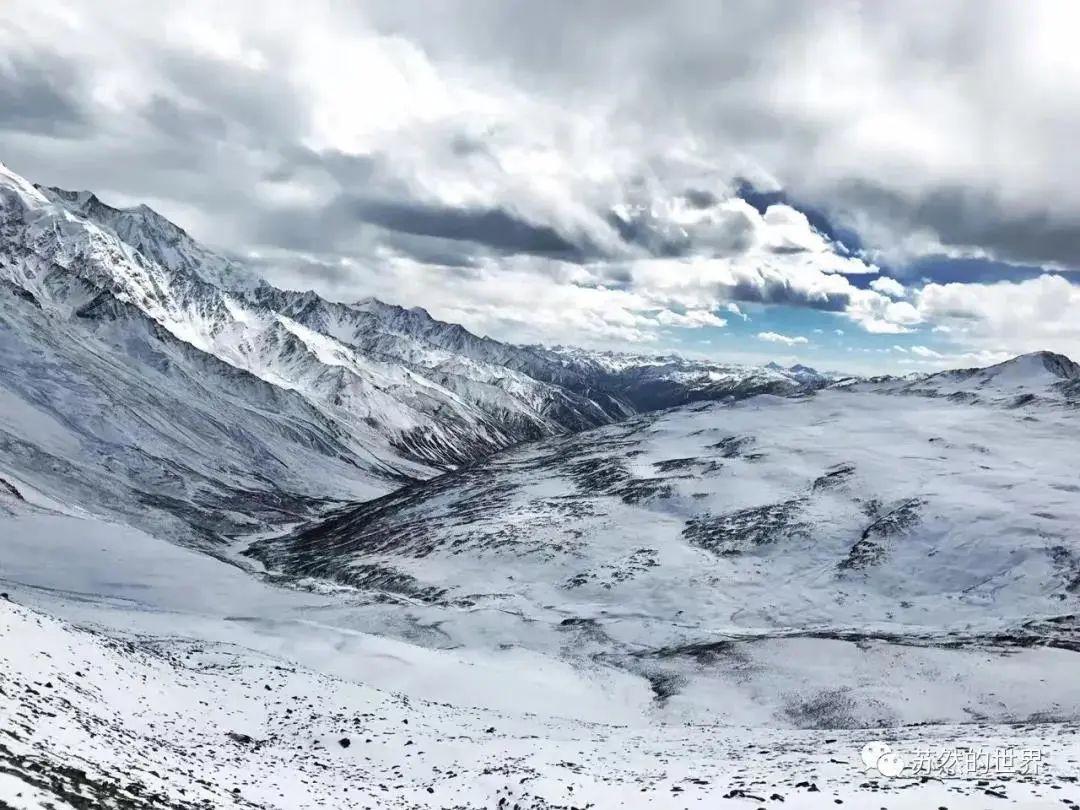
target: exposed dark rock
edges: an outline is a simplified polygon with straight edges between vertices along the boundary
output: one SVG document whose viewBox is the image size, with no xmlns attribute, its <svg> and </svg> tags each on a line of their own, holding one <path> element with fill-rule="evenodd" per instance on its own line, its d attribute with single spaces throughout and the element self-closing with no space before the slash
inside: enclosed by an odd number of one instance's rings
<svg viewBox="0 0 1080 810">
<path fill-rule="evenodd" d="M 806 533 L 808 526 L 798 519 L 805 502 L 802 498 L 786 501 L 740 510 L 719 516 L 705 515 L 688 520 L 682 534 L 688 542 L 717 554 L 726 555 L 745 553 L 761 546 Z"/>
<path fill-rule="evenodd" d="M 836 488 L 845 483 L 855 472 L 854 466 L 850 464 L 839 464 L 827 471 L 813 482 L 812 489 L 814 492 Z"/>
<path fill-rule="evenodd" d="M 924 502 L 919 498 L 912 498 L 901 502 L 879 516 L 864 529 L 859 540 L 853 545 L 849 554 L 839 565 L 840 570 L 859 570 L 873 565 L 883 559 L 887 551 L 887 543 L 893 538 L 902 534 L 921 520 L 921 508 Z"/>
</svg>

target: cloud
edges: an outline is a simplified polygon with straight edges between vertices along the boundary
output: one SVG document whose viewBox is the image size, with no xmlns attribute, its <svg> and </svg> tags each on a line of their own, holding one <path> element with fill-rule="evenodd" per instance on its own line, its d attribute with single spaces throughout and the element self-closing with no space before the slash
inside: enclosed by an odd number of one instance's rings
<svg viewBox="0 0 1080 810">
<path fill-rule="evenodd" d="M 255 262 L 278 283 L 350 298 L 373 292 L 514 339 L 656 341 L 668 326 L 715 327 L 721 311 L 745 319 L 742 303 L 831 313 L 851 329 L 887 335 L 943 328 L 956 353 L 1073 344 L 1074 292 L 1035 274 L 1080 264 L 1080 153 L 1072 147 L 1080 122 L 1080 83 L 1070 38 L 1080 13 L 1072 3 L 877 4 L 772 0 L 751 4 L 592 3 L 568 8 L 451 0 L 434 6 L 377 0 L 355 5 L 316 0 L 304 5 L 212 2 L 73 4 L 55 0 L 0 3 L 0 150 L 6 163 L 38 183 L 94 190 L 112 204 L 148 203 L 204 240 Z M 1032 264 L 1032 278 L 1001 291 L 986 277 L 925 284 L 903 264 L 928 254 L 977 257 L 991 274 L 994 258 Z M 1010 292 L 1035 322 L 1001 311 Z M 1062 310 L 1039 297 L 1048 290 L 1068 304 Z"/>
<path fill-rule="evenodd" d="M 902 298 L 905 294 L 905 287 L 899 282 L 892 278 L 885 276 L 880 276 L 869 283 L 869 287 L 874 290 L 892 298 Z"/>
<path fill-rule="evenodd" d="M 983 367 L 1005 361 L 1015 356 L 1013 352 L 1003 351 L 983 350 L 952 353 L 941 353 L 924 346 L 912 346 L 911 353 L 916 357 L 906 357 L 899 360 L 902 365 L 917 365 L 933 369 L 956 368 Z"/>
<path fill-rule="evenodd" d="M 805 216 L 786 205 L 771 205 L 763 214 L 742 200 L 733 198 L 721 202 L 707 210 L 681 211 L 678 215 L 688 229 L 735 219 L 741 223 L 742 236 L 736 248 L 669 258 L 643 257 L 620 264 L 620 282 L 663 306 L 714 309 L 721 304 L 742 302 L 820 310 L 845 315 L 869 331 L 904 331 L 920 319 L 910 304 L 892 302 L 878 291 L 858 288 L 850 278 L 877 272 L 876 268 L 856 257 L 843 255 L 810 224 Z"/>
<path fill-rule="evenodd" d="M 945 356 L 940 353 L 927 347 L 920 345 L 914 345 L 909 349 L 912 353 L 924 358 L 933 359 L 940 359 Z"/>
<path fill-rule="evenodd" d="M 56 55 L 47 53 L 0 56 L 0 130 L 10 130 L 64 137 L 79 135 L 86 123 L 85 115 L 80 102 L 80 85 L 77 67 Z"/>
<path fill-rule="evenodd" d="M 863 230 L 877 245 L 883 257 L 896 263 L 931 254 L 950 254 L 960 257 L 990 257 L 1001 261 L 1047 266 L 1080 266 L 1080 226 L 1073 217 L 1078 209 L 1074 206 L 1047 203 L 1033 198 L 1010 201 L 997 189 L 974 188 L 959 184 L 903 191 L 882 187 L 866 181 L 847 181 L 839 185 L 834 202 L 848 221 L 860 224 Z M 1075 92 L 1080 96 L 1080 83 Z"/>
<path fill-rule="evenodd" d="M 900 334 L 909 332 L 923 321 L 924 315 L 910 303 L 905 301 L 893 301 L 877 293 L 871 292 L 854 298 L 848 314 L 866 331 L 875 334 Z"/>
<path fill-rule="evenodd" d="M 732 314 L 740 318 L 744 321 L 748 321 L 749 317 L 738 305 L 737 303 L 732 301 L 725 304 L 725 309 Z"/>
<path fill-rule="evenodd" d="M 1017 353 L 1046 349 L 1080 357 L 1080 289 L 1061 275 L 1046 274 L 1037 278 L 1018 282 L 1001 282 L 990 284 L 928 284 L 917 293 L 916 304 L 922 317 L 948 329 L 944 334 L 951 340 L 986 351 Z"/>
<path fill-rule="evenodd" d="M 658 322 L 666 326 L 673 326 L 695 328 L 707 326 L 716 327 L 724 327 L 728 321 L 707 310 L 694 310 L 683 313 L 679 313 L 666 309 L 661 311 L 656 315 Z"/>
<path fill-rule="evenodd" d="M 756 337 L 760 340 L 773 343 L 779 343 L 790 346 L 805 344 L 809 342 L 807 338 L 802 336 L 788 336 L 774 332 L 759 332 Z"/>
<path fill-rule="evenodd" d="M 586 98 L 616 112 L 608 126 L 645 121 L 658 140 L 689 131 L 699 152 L 738 165 L 742 156 L 750 156 L 744 174 L 791 190 L 796 198 L 842 215 L 840 219 L 867 232 L 873 247 L 892 252 L 904 247 L 915 229 L 941 244 L 982 247 L 1016 258 L 1077 264 L 1077 244 L 1068 225 L 1079 220 L 1080 193 L 1073 182 L 1080 158 L 1071 146 L 1080 118 L 1080 77 L 1070 53 L 1079 11 L 1074 4 L 1049 0 L 1032 5 L 963 2 L 936 9 L 921 3 L 767 2 L 738 6 L 677 3 L 674 9 L 655 9 L 639 4 L 597 4 L 569 19 L 543 8 L 528 12 L 485 6 L 482 13 L 464 16 L 451 2 L 440 15 L 416 14 L 389 2 L 374 7 L 375 18 L 407 31 L 438 56 L 456 55 L 501 67 L 510 77 L 558 97 Z M 602 43 L 588 39 L 590 25 L 606 31 Z M 545 56 L 553 50 L 562 56 L 555 67 Z"/>
<path fill-rule="evenodd" d="M 559 256 L 579 259 L 583 251 L 548 226 L 530 224 L 501 209 L 456 209 L 448 206 L 365 198 L 347 200 L 344 205 L 356 221 L 372 223 L 388 230 L 421 236 L 458 241 L 468 241 L 504 252 Z"/>
</svg>

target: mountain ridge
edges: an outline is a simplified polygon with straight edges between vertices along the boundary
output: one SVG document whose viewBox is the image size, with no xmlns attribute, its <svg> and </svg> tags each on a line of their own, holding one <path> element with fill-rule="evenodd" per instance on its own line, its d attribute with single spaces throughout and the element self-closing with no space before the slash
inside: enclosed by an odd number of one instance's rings
<svg viewBox="0 0 1080 810">
<path fill-rule="evenodd" d="M 660 364 L 641 358 L 612 364 L 588 353 L 506 344 L 434 318 L 426 311 L 364 298 L 349 304 L 271 286 L 235 262 L 202 246 L 184 230 L 148 207 L 113 208 L 93 194 L 34 185 L 5 167 L 0 172 L 0 278 L 11 290 L 0 301 L 0 335 L 6 342 L 3 389 L 32 418 L 61 425 L 70 456 L 25 445 L 14 422 L 6 433 L 10 446 L 0 454 L 0 474 L 57 497 L 76 490 L 90 499 L 82 506 L 130 520 L 94 482 L 111 479 L 102 464 L 118 465 L 132 477 L 113 486 L 159 489 L 134 498 L 151 501 L 171 537 L 182 533 L 185 520 L 204 544 L 239 532 L 248 522 L 232 516 L 244 498 L 271 523 L 282 519 L 260 503 L 271 493 L 298 509 L 297 519 L 307 519 L 326 500 L 363 500 L 479 459 L 519 442 L 595 428 L 649 409 L 699 400 L 809 391 L 826 381 L 757 369 L 672 359 Z M 187 397 L 197 390 L 219 404 L 233 438 L 219 459 L 193 436 L 172 436 L 169 423 L 184 422 L 177 412 L 206 413 Z M 286 408 L 283 414 L 255 415 L 226 390 L 237 382 L 257 400 Z M 50 387 L 50 378 L 87 392 L 85 408 L 76 400 L 62 413 L 50 403 L 71 396 Z M 141 426 L 122 437 L 102 419 L 107 412 L 129 413 Z M 194 478 L 183 448 L 199 447 Z M 150 459 L 155 470 L 148 478 L 136 471 Z M 114 381 L 106 371 L 111 367 L 124 370 Z M 261 459 L 279 459 L 260 471 Z M 107 433 L 108 451 L 98 445 Z M 152 517 L 139 524 L 152 530 Z"/>
<path fill-rule="evenodd" d="M 588 430 L 643 413 L 697 402 L 737 400 L 761 394 L 802 395 L 835 385 L 877 385 L 906 391 L 972 397 L 997 392 L 998 382 L 967 390 L 981 372 L 989 381 L 1015 377 L 1019 363 L 1055 376 L 1057 396 L 1080 398 L 1075 362 L 1044 352 L 980 372 L 958 371 L 868 383 L 821 373 L 805 365 L 748 367 L 679 357 L 591 351 L 572 347 L 514 346 L 438 320 L 421 307 L 406 307 L 367 297 L 349 303 L 326 300 L 313 291 L 285 291 L 256 278 L 240 265 L 198 244 L 186 231 L 147 207 L 113 208 L 91 193 L 35 186 L 6 168 L 0 171 L 0 279 L 7 291 L 0 300 L 0 328 L 6 333 L 5 388 L 26 411 L 47 422 L 59 419 L 73 442 L 81 442 L 134 477 L 118 481 L 84 450 L 69 458 L 26 443 L 13 421 L 0 462 L 0 474 L 56 496 L 76 490 L 89 498 L 83 505 L 131 520 L 131 509 L 117 510 L 95 480 L 108 480 L 153 502 L 170 536 L 181 536 L 187 524 L 202 544 L 280 523 L 296 510 L 295 520 L 309 520 L 328 503 L 362 501 L 481 459 L 521 442 Z M 187 399 L 196 389 L 220 405 L 235 439 L 228 453 L 171 434 L 163 425 L 184 421 L 177 412 L 206 412 Z M 101 409 L 59 411 L 48 403 L 71 397 L 47 384 L 49 378 L 66 380 Z M 109 410 L 130 413 L 142 426 L 128 445 L 101 418 Z M 282 412 L 256 415 L 230 395 L 229 385 Z M 199 446 L 196 483 L 176 483 L 177 470 L 194 471 L 182 448 Z M 137 477 L 147 458 L 156 458 L 153 493 Z M 247 498 L 256 524 L 229 515 Z M 1014 401 L 1044 393 L 1008 389 Z M 27 360 L 36 357 L 51 358 L 44 366 Z M 106 374 L 109 367 L 125 369 L 121 376 Z M 108 433 L 108 451 L 98 445 Z"/>
</svg>

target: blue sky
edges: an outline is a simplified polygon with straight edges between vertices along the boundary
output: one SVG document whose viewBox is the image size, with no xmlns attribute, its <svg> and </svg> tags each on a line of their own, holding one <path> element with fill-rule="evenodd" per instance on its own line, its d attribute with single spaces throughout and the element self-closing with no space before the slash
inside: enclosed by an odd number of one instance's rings
<svg viewBox="0 0 1080 810">
<path fill-rule="evenodd" d="M 784 365 L 802 363 L 823 370 L 866 372 L 923 370 L 940 365 L 933 358 L 911 352 L 913 347 L 927 348 L 949 358 L 955 354 L 955 347 L 929 327 L 916 328 L 905 334 L 871 334 L 857 327 L 841 315 L 802 308 L 749 304 L 742 307 L 747 319 L 727 315 L 727 326 L 668 330 L 671 348 L 684 355 L 714 359 L 730 359 L 737 362 L 758 363 L 777 361 Z M 794 339 L 805 338 L 806 342 L 787 344 L 757 337 L 763 333 L 784 336 Z M 978 365 L 978 358 L 971 358 L 971 364 Z"/>
</svg>

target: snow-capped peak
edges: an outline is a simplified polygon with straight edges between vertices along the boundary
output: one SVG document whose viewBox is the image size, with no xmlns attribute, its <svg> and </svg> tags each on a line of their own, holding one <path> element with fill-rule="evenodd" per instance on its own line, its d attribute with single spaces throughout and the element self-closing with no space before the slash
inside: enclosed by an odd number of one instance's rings
<svg viewBox="0 0 1080 810">
<path fill-rule="evenodd" d="M 1019 356 L 981 370 L 983 375 L 1014 383 L 1027 382 L 1036 383 L 1056 380 L 1071 380 L 1080 379 L 1080 365 L 1064 355 L 1048 351 L 1038 351 Z"/>
<path fill-rule="evenodd" d="M 261 280 L 244 266 L 206 248 L 194 240 L 185 230 L 144 204 L 126 208 L 113 207 L 102 202 L 94 193 L 87 191 L 69 191 L 57 188 L 37 186 L 38 190 L 49 200 L 64 207 L 73 214 L 112 232 L 146 257 L 174 272 L 198 276 L 202 281 L 227 289 L 248 289 L 259 284 Z"/>
</svg>

